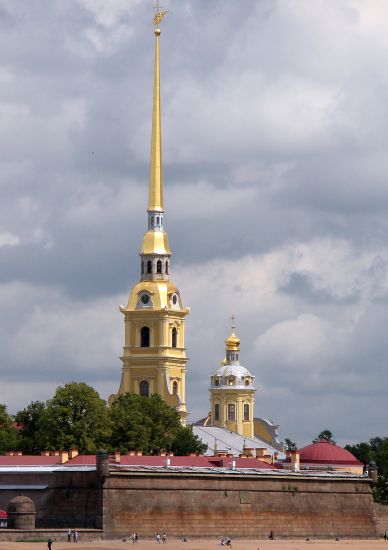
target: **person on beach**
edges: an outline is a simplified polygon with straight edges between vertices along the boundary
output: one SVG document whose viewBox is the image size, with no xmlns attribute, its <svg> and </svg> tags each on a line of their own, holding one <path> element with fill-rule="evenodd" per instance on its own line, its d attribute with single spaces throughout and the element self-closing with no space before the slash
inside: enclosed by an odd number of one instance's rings
<svg viewBox="0 0 388 550">
<path fill-rule="evenodd" d="M 159 533 L 157 533 L 156 536 L 156 541 L 159 545 L 161 542 L 161 538 Z"/>
<path fill-rule="evenodd" d="M 67 542 L 71 542 L 71 529 L 68 529 L 67 532 Z"/>
<path fill-rule="evenodd" d="M 78 543 L 78 536 L 79 538 L 78 531 L 76 530 L 74 530 L 73 537 L 74 543 Z"/>
<path fill-rule="evenodd" d="M 165 532 L 164 531 L 162 538 L 162 543 L 165 544 L 166 544 L 167 536 Z"/>
<path fill-rule="evenodd" d="M 52 544 L 53 542 L 51 538 L 49 538 L 48 541 L 47 545 L 48 549 L 49 550 L 53 549 L 52 548 Z"/>
</svg>

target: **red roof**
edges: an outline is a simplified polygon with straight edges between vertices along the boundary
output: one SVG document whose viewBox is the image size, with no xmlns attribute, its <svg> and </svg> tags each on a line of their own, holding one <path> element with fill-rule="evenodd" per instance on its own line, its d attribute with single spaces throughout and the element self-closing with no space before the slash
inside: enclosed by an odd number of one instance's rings
<svg viewBox="0 0 388 550">
<path fill-rule="evenodd" d="M 0 520 L 1 520 L 7 519 L 8 515 L 7 517 L 7 512 L 3 510 L 0 509 Z"/>
<path fill-rule="evenodd" d="M 11 455 L 9 456 L 0 456 L 0 467 L 15 466 L 47 466 L 56 465 L 60 463 L 60 456 L 51 456 L 29 455 Z"/>
<path fill-rule="evenodd" d="M 170 465 L 175 467 L 230 468 L 232 461 L 232 457 L 204 456 L 194 456 L 170 456 Z M 55 466 L 60 464 L 60 456 L 55 456 L 12 455 L 14 456 L 0 456 L 0 468 L 10 466 Z M 166 465 L 167 456 L 154 456 L 140 455 L 136 456 L 126 455 L 121 455 L 119 463 L 116 463 L 114 455 L 110 455 L 109 459 L 110 465 L 135 466 L 150 466 L 161 467 Z M 240 458 L 236 457 L 236 468 L 249 468 L 272 469 L 276 467 L 265 462 L 254 458 Z M 76 457 L 67 461 L 64 466 L 96 466 L 96 455 L 77 455 Z"/>
<path fill-rule="evenodd" d="M 299 450 L 300 456 L 300 462 L 305 463 L 332 464 L 344 465 L 359 466 L 364 465 L 359 461 L 347 450 L 337 445 L 324 440 L 321 440 L 316 443 L 313 443 Z"/>
<path fill-rule="evenodd" d="M 69 461 L 64 464 L 67 466 L 95 466 L 96 464 L 96 455 L 77 455 L 75 458 L 67 460 Z"/>
<path fill-rule="evenodd" d="M 195 467 L 204 467 L 208 468 L 217 467 L 226 468 L 231 466 L 232 457 L 202 456 L 170 456 L 170 466 Z M 165 466 L 167 457 L 163 456 L 138 456 L 122 455 L 121 457 L 120 464 L 124 466 Z M 236 468 L 256 468 L 269 469 L 274 467 L 265 462 L 252 458 L 236 458 Z M 109 462 L 115 464 L 113 456 Z"/>
</svg>

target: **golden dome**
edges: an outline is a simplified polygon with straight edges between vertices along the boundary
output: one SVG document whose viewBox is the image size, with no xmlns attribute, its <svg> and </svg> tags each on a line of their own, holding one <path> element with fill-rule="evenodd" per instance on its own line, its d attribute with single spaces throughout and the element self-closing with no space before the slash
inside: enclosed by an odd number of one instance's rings
<svg viewBox="0 0 388 550">
<path fill-rule="evenodd" d="M 240 342 L 240 340 L 233 332 L 225 341 L 226 346 L 227 350 L 239 350 Z"/>
<path fill-rule="evenodd" d="M 171 255 L 171 250 L 169 244 L 167 233 L 163 231 L 154 231 L 150 230 L 145 233 L 143 240 L 142 246 L 140 254 L 154 254 Z"/>
<path fill-rule="evenodd" d="M 232 334 L 225 340 L 226 348 L 227 350 L 232 351 L 238 351 L 239 349 L 240 343 L 240 339 L 236 336 L 235 331 L 236 326 L 235 323 L 235 318 L 233 314 L 232 319 Z"/>
</svg>

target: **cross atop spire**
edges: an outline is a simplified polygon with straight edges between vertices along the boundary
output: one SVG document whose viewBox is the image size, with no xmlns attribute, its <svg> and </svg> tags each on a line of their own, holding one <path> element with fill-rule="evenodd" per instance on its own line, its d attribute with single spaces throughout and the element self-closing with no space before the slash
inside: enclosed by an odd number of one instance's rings
<svg viewBox="0 0 388 550">
<path fill-rule="evenodd" d="M 231 329 L 232 327 L 232 332 L 233 336 L 235 334 L 236 324 L 236 318 L 233 313 L 231 317 L 232 324 Z"/>
<path fill-rule="evenodd" d="M 159 25 L 162 20 L 167 13 L 168 13 L 167 10 L 162 10 L 161 6 L 159 4 L 159 0 L 157 0 L 157 3 L 155 7 L 156 11 L 153 21 L 155 28 L 158 28 Z"/>
</svg>

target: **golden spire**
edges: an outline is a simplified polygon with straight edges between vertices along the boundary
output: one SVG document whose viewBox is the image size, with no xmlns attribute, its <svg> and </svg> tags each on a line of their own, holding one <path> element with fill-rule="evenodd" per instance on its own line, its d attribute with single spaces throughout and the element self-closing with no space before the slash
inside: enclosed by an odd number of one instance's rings
<svg viewBox="0 0 388 550">
<path fill-rule="evenodd" d="M 167 12 L 159 10 L 159 1 L 157 1 L 156 12 L 153 21 L 155 27 L 154 31 L 155 37 L 155 57 L 154 78 L 153 101 L 152 132 L 150 169 L 149 192 L 149 196 L 148 211 L 163 212 L 163 188 L 162 165 L 161 128 L 160 95 L 160 71 L 159 48 L 159 40 L 160 32 L 159 25 L 163 18 Z"/>
<path fill-rule="evenodd" d="M 228 350 L 234 350 L 238 351 L 239 349 L 240 343 L 240 339 L 236 336 L 235 331 L 236 326 L 235 321 L 235 317 L 233 314 L 231 318 L 232 320 L 232 333 L 225 341 L 227 351 Z"/>
</svg>

